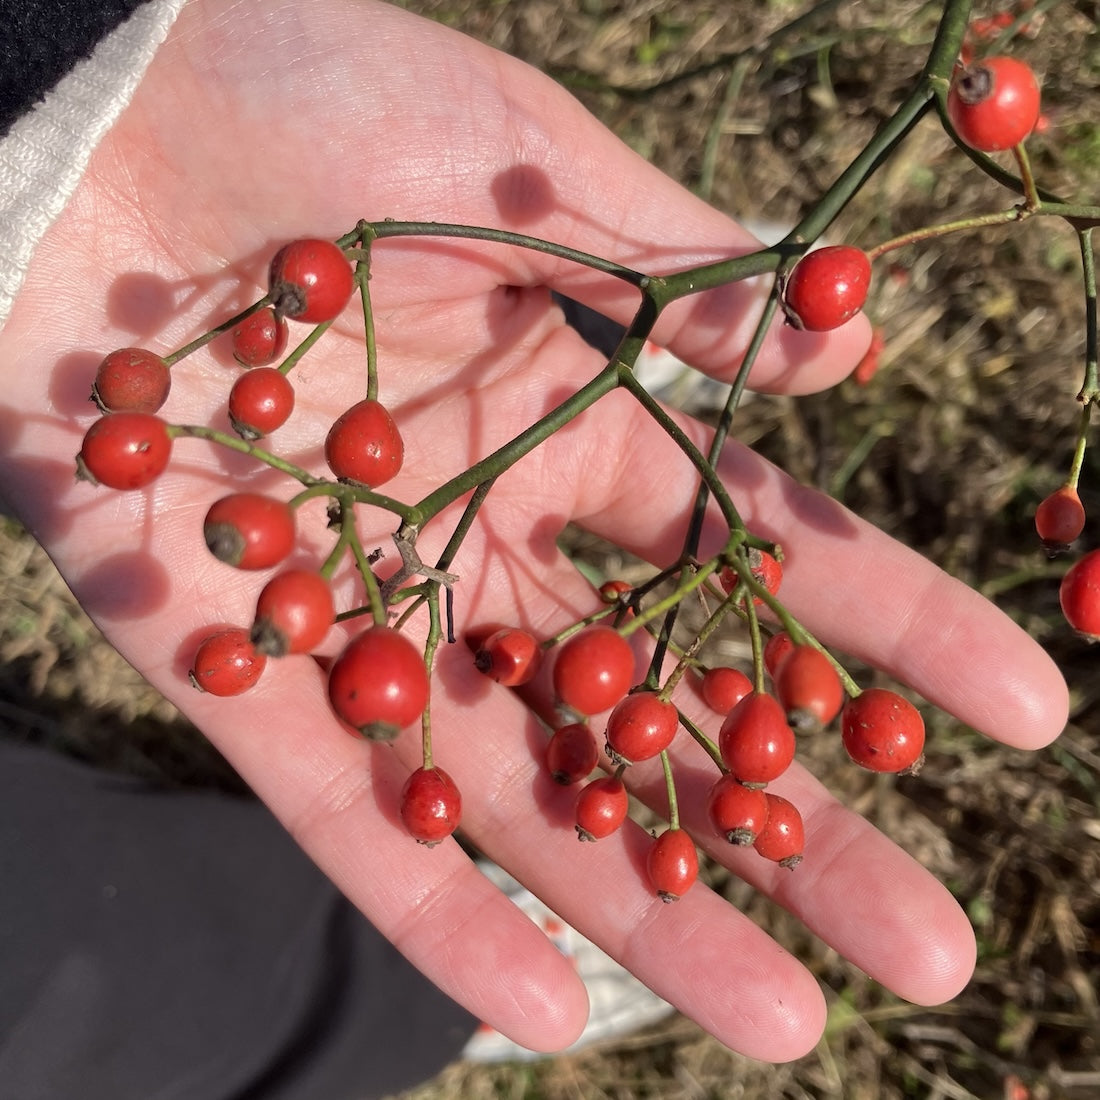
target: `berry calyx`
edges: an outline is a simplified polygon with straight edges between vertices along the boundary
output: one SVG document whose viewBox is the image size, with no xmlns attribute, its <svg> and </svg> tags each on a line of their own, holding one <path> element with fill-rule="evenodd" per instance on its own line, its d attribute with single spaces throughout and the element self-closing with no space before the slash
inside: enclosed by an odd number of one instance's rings
<svg viewBox="0 0 1100 1100">
<path fill-rule="evenodd" d="M 506 687 L 519 687 L 534 677 L 541 663 L 542 652 L 537 640 L 530 632 L 515 627 L 506 627 L 490 635 L 481 645 L 475 654 L 474 662 L 479 671 Z"/>
<path fill-rule="evenodd" d="M 427 847 L 435 846 L 453 833 L 460 823 L 462 806 L 461 794 L 453 779 L 441 767 L 419 767 L 410 774 L 403 787 L 400 799 L 400 816 L 407 831 L 419 843 Z"/>
<path fill-rule="evenodd" d="M 203 639 L 196 652 L 189 674 L 190 681 L 196 689 L 220 697 L 228 697 L 238 695 L 248 690 L 259 680 L 268 659 L 254 648 L 246 628 L 230 627 L 216 631 Z"/>
<path fill-rule="evenodd" d="M 85 435 L 76 461 L 78 478 L 119 490 L 132 490 L 149 486 L 166 468 L 171 457 L 172 440 L 166 423 L 155 415 L 139 412 L 118 412 L 107 414 L 93 423 Z"/>
<path fill-rule="evenodd" d="M 628 642 L 612 628 L 597 624 L 586 628 L 563 643 L 554 663 L 553 674 L 554 691 L 559 701 L 581 715 L 598 714 L 614 706 L 628 691 L 634 679 L 634 654 Z"/>
<path fill-rule="evenodd" d="M 842 713 L 842 740 L 850 758 L 860 766 L 879 773 L 915 772 L 922 762 L 925 739 L 924 722 L 918 710 L 901 695 L 884 688 L 868 688 L 847 702 Z"/>
<path fill-rule="evenodd" d="M 788 276 L 784 285 L 782 303 L 788 322 L 800 330 L 820 332 L 836 329 L 853 317 L 865 304 L 871 280 L 871 264 L 866 252 L 852 246 L 836 245 L 821 248 L 808 253 L 800 259 Z"/>
<path fill-rule="evenodd" d="M 626 696 L 613 709 L 608 719 L 606 735 L 608 753 L 614 762 L 635 763 L 650 759 L 658 755 L 670 745 L 678 728 L 679 718 L 675 705 L 662 699 L 653 691 L 643 691 Z"/>
<path fill-rule="evenodd" d="M 171 383 L 170 369 L 164 358 L 146 349 L 129 347 L 110 352 L 98 366 L 90 397 L 102 412 L 132 412 L 155 413 L 163 406 L 169 394 Z"/>
<path fill-rule="evenodd" d="M 793 869 L 803 859 L 804 847 L 804 823 L 800 812 L 789 800 L 769 792 L 765 792 L 769 811 L 766 822 L 752 845 L 759 855 L 788 869 Z"/>
<path fill-rule="evenodd" d="M 776 694 L 785 711 L 790 725 L 799 732 L 815 732 L 827 726 L 839 713 L 844 701 L 844 691 L 838 673 L 824 653 L 811 645 L 795 645 L 783 659 L 774 676 Z"/>
<path fill-rule="evenodd" d="M 738 669 L 726 666 L 715 666 L 704 671 L 701 681 L 701 691 L 704 701 L 711 710 L 720 715 L 726 715 L 743 698 L 753 690 L 752 682 L 746 674 Z"/>
<path fill-rule="evenodd" d="M 245 367 L 258 367 L 271 365 L 281 357 L 289 341 L 289 327 L 285 319 L 277 315 L 273 307 L 264 307 L 243 320 L 232 330 L 231 337 L 232 352 L 237 362 Z"/>
<path fill-rule="evenodd" d="M 1066 485 L 1049 494 L 1037 507 L 1035 515 L 1035 525 L 1036 531 L 1045 548 L 1053 554 L 1065 551 L 1080 535 L 1084 529 L 1086 518 L 1084 507 L 1076 488 Z"/>
<path fill-rule="evenodd" d="M 337 478 L 375 488 L 391 480 L 402 468 L 404 456 L 404 444 L 396 424 L 387 409 L 376 400 L 363 400 L 344 412 L 332 425 L 326 438 L 324 451 L 327 463 Z"/>
<path fill-rule="evenodd" d="M 1067 571 L 1060 585 L 1060 602 L 1063 613 L 1069 625 L 1076 631 L 1090 641 L 1100 640 L 1100 550 L 1093 550 L 1083 556 Z"/>
<path fill-rule="evenodd" d="M 307 238 L 294 241 L 280 248 L 271 261 L 268 280 L 269 293 L 275 315 L 309 323 L 318 323 L 333 320 L 347 304 L 355 287 L 351 265 L 341 249 L 329 240 Z"/>
<path fill-rule="evenodd" d="M 648 851 L 646 864 L 648 877 L 652 887 L 663 902 L 670 903 L 682 897 L 697 879 L 699 867 L 697 850 L 689 834 L 679 827 L 668 829 L 657 838 Z"/>
<path fill-rule="evenodd" d="M 772 696 L 754 691 L 739 702 L 727 716 L 720 729 L 719 748 L 723 761 L 733 776 L 745 785 L 763 786 L 782 775 L 793 761 L 796 747 L 795 735 L 788 723 L 782 705 Z"/>
<path fill-rule="evenodd" d="M 333 710 L 342 721 L 370 740 L 389 741 L 423 714 L 429 699 L 429 679 L 423 655 L 405 635 L 390 627 L 371 626 L 352 639 L 333 663 L 329 671 L 328 694 Z"/>
<path fill-rule="evenodd" d="M 204 523 L 204 537 L 210 552 L 221 561 L 243 570 L 261 570 L 276 565 L 287 557 L 295 546 L 296 532 L 295 512 L 287 503 L 258 493 L 243 492 L 231 494 L 213 503 L 208 511 Z"/>
<path fill-rule="evenodd" d="M 575 827 L 580 840 L 590 842 L 608 837 L 619 829 L 628 817 L 629 798 L 625 785 L 618 775 L 600 777 L 589 782 L 579 791 L 575 807 Z"/>
<path fill-rule="evenodd" d="M 274 657 L 310 652 L 322 642 L 334 622 L 334 604 L 330 585 L 319 573 L 302 569 L 290 569 L 277 574 L 263 588 L 257 600 L 255 617 L 250 636 L 258 652 Z"/>
<path fill-rule="evenodd" d="M 546 747 L 546 765 L 554 781 L 561 785 L 571 785 L 588 777 L 594 771 L 599 759 L 599 746 L 589 726 L 585 723 L 570 723 L 555 730 Z"/>
<path fill-rule="evenodd" d="M 764 789 L 745 786 L 730 774 L 724 774 L 712 785 L 707 798 L 707 812 L 709 821 L 717 833 L 733 844 L 743 846 L 752 845 L 766 823 L 768 816 L 768 803 Z"/>
<path fill-rule="evenodd" d="M 228 406 L 229 419 L 235 432 L 246 440 L 256 440 L 278 429 L 288 420 L 295 406 L 295 391 L 289 379 L 276 368 L 265 366 L 248 370 L 236 380 L 230 391 Z"/>
<path fill-rule="evenodd" d="M 984 152 L 994 152 L 1010 149 L 1024 141 L 1034 130 L 1040 115 L 1040 91 L 1038 82 L 1030 66 L 1016 58 L 999 56 L 985 59 L 957 69 L 953 76 L 946 101 L 947 116 L 960 139 L 973 149 Z"/>
</svg>

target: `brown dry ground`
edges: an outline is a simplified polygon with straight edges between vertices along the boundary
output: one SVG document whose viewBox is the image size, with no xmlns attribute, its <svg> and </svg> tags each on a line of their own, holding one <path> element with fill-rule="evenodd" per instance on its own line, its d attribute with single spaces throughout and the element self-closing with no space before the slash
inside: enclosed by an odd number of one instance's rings
<svg viewBox="0 0 1100 1100">
<path fill-rule="evenodd" d="M 1084 347 L 1083 302 L 1075 237 L 1057 223 L 1036 220 L 1019 229 L 968 234 L 897 254 L 890 273 L 878 269 L 869 311 L 887 337 L 882 369 L 865 389 L 848 382 L 819 397 L 757 399 L 745 408 L 738 434 L 795 475 L 822 488 L 984 592 L 1049 648 L 1072 685 L 1074 710 L 1064 735 L 1047 750 L 1029 755 L 993 745 L 942 714 L 931 713 L 928 763 L 918 778 L 880 780 L 840 763 L 825 745 L 803 757 L 829 785 L 945 880 L 973 920 L 981 949 L 976 976 L 954 1004 L 927 1010 L 897 1001 L 748 887 L 710 868 L 709 881 L 807 962 L 831 1003 L 828 1031 L 816 1051 L 793 1065 L 773 1067 L 746 1061 L 679 1018 L 635 1038 L 571 1057 L 494 1068 L 458 1066 L 404 1098 L 805 1098 L 1086 1098 L 1100 1095 L 1100 894 L 1100 678 L 1097 652 L 1069 634 L 1057 609 L 1057 578 L 1067 565 L 1037 552 L 1030 518 L 1037 501 L 1060 482 L 1069 461 Z M 562 78 L 620 138 L 730 214 L 789 223 L 804 213 L 901 97 L 919 67 L 934 26 L 936 4 L 879 0 L 839 6 L 793 36 L 767 37 L 810 6 L 792 2 L 730 3 L 725 0 L 412 0 L 407 4 L 507 50 Z M 217 753 L 103 643 L 30 538 L 10 521 L 0 529 L 0 718 L 8 732 L 108 766 L 183 783 L 240 787 Z M 1094 201 L 1100 139 L 1095 108 L 1100 67 L 1095 4 L 1051 3 L 1040 34 L 1014 47 L 1042 73 L 1049 129 L 1032 143 L 1041 182 L 1068 196 Z M 830 236 L 866 245 L 922 225 L 1002 207 L 1007 197 L 981 178 L 928 119 L 843 215 Z M 1100 544 L 1100 459 L 1087 456 L 1081 493 L 1091 517 L 1084 541 Z M 578 537 L 579 551 L 599 568 L 607 550 Z"/>
</svg>

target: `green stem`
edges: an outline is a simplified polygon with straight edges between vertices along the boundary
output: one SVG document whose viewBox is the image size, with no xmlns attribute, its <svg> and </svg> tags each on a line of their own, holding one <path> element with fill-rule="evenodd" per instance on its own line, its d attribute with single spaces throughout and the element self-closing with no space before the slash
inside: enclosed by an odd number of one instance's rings
<svg viewBox="0 0 1100 1100">
<path fill-rule="evenodd" d="M 682 711 L 678 711 L 680 723 L 697 743 L 704 749 L 721 770 L 726 770 L 718 745 L 712 740 L 686 715 Z"/>
<path fill-rule="evenodd" d="M 1100 386 L 1098 380 L 1097 287 L 1095 257 L 1092 242 L 1092 231 L 1091 228 L 1079 231 L 1079 242 L 1082 258 L 1085 299 L 1086 351 L 1084 380 L 1077 399 L 1087 406 L 1095 402 L 1100 395 Z"/>
<path fill-rule="evenodd" d="M 312 488 L 332 484 L 316 477 L 305 470 L 237 436 L 215 429 L 199 425 L 181 425 L 168 426 L 169 435 L 174 438 L 182 436 L 204 439 L 221 445 L 229 449 L 252 457 Z"/>
<path fill-rule="evenodd" d="M 663 771 L 669 810 L 669 823 L 670 829 L 679 829 L 678 803 L 676 788 L 668 750 L 661 750 L 660 757 Z"/>
<path fill-rule="evenodd" d="M 425 644 L 424 661 L 430 678 L 436 651 L 442 635 L 439 607 L 439 589 L 437 584 L 432 584 L 433 591 L 428 595 L 429 613 L 429 633 Z M 433 767 L 431 716 L 431 698 L 422 715 L 422 736 L 423 766 L 429 769 Z"/>
<path fill-rule="evenodd" d="M 367 371 L 366 400 L 377 400 L 378 385 L 377 370 L 377 352 L 375 328 L 369 286 L 370 278 L 371 254 L 369 244 L 365 242 L 362 255 L 356 262 L 355 278 L 359 289 L 364 322 Z"/>
<path fill-rule="evenodd" d="M 316 325 L 311 331 L 282 362 L 278 369 L 285 377 L 290 371 L 319 340 L 334 322 L 330 320 Z"/>
</svg>

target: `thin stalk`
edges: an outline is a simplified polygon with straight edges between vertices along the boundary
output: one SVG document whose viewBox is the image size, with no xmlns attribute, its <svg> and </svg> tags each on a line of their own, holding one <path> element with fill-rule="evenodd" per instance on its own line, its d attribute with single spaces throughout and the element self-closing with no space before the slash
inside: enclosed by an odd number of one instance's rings
<svg viewBox="0 0 1100 1100">
<path fill-rule="evenodd" d="M 258 301 L 237 314 L 163 358 L 169 368 L 177 362 L 208 344 L 218 336 L 228 331 L 270 303 L 270 295 L 266 295 Z"/>
<path fill-rule="evenodd" d="M 214 442 L 231 450 L 247 455 L 260 461 L 311 488 L 332 485 L 314 476 L 307 471 L 235 435 L 200 425 L 181 425 L 168 425 L 168 433 L 173 438 L 184 436 L 203 439 Z"/>
<path fill-rule="evenodd" d="M 660 756 L 664 777 L 669 813 L 669 829 L 679 829 L 678 803 L 675 783 L 668 750 L 662 750 Z"/>
<path fill-rule="evenodd" d="M 283 374 L 288 375 L 290 371 L 318 341 L 331 326 L 334 322 L 330 320 L 316 325 L 312 331 L 307 335 L 283 361 L 277 369 Z"/>
<path fill-rule="evenodd" d="M 1078 395 L 1078 400 L 1087 405 L 1094 403 L 1100 395 L 1100 387 L 1098 381 L 1097 287 L 1095 257 L 1092 242 L 1092 231 L 1091 228 L 1079 231 L 1079 241 L 1082 258 L 1085 300 L 1086 348 L 1085 375 L 1082 387 Z"/>
<path fill-rule="evenodd" d="M 442 635 L 439 607 L 439 590 L 437 584 L 432 584 L 433 592 L 428 595 L 429 615 L 429 631 L 425 645 L 424 656 L 425 665 L 430 677 L 437 648 Z M 433 768 L 431 720 L 431 702 L 430 698 L 422 716 L 422 737 L 423 767 Z"/>
<path fill-rule="evenodd" d="M 364 322 L 367 378 L 366 391 L 366 399 L 372 401 L 377 400 L 378 385 L 377 368 L 377 352 L 375 328 L 369 286 L 370 281 L 371 253 L 369 245 L 365 245 L 360 259 L 356 261 L 355 279 L 359 289 Z"/>
</svg>

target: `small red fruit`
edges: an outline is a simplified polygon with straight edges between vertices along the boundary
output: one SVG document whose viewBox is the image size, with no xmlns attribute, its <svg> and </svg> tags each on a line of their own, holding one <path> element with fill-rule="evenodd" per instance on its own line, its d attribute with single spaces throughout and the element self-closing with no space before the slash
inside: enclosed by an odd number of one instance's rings
<svg viewBox="0 0 1100 1100">
<path fill-rule="evenodd" d="M 828 725 L 840 711 L 844 701 L 844 691 L 838 673 L 825 654 L 811 645 L 795 645 L 782 661 L 775 675 L 775 691 L 792 727 L 801 732 L 817 731 Z"/>
<path fill-rule="evenodd" d="M 749 570 L 754 579 L 773 595 L 777 593 L 782 581 L 783 571 L 781 563 L 772 554 L 754 547 L 749 549 L 748 554 Z M 741 581 L 736 570 L 731 567 L 727 567 L 719 572 L 719 581 L 726 592 L 731 593 Z M 763 601 L 758 597 L 754 597 L 754 604 L 761 605 Z"/>
<path fill-rule="evenodd" d="M 723 774 L 713 785 L 708 793 L 707 804 L 708 817 L 715 831 L 733 844 L 743 846 L 752 844 L 766 823 L 768 816 L 768 805 L 765 791 L 759 788 L 747 787 L 729 774 Z"/>
<path fill-rule="evenodd" d="M 608 754 L 615 762 L 636 763 L 653 758 L 669 747 L 676 733 L 679 721 L 677 709 L 671 702 L 663 700 L 653 691 L 643 691 L 628 695 L 615 706 L 609 717 L 606 732 Z"/>
<path fill-rule="evenodd" d="M 259 679 L 266 665 L 266 657 L 255 649 L 250 639 L 248 629 L 232 627 L 214 632 L 201 642 L 196 652 L 189 675 L 192 685 L 199 690 L 220 697 L 239 695 L 253 686 Z"/>
<path fill-rule="evenodd" d="M 808 253 L 800 259 L 787 278 L 783 291 L 783 307 L 789 322 L 798 329 L 817 332 L 828 331 L 839 327 L 858 313 L 866 301 L 871 279 L 871 264 L 865 252 L 852 246 L 837 245 L 820 248 Z"/>
<path fill-rule="evenodd" d="M 629 797 L 625 786 L 619 776 L 603 776 L 587 783 L 578 794 L 575 809 L 575 827 L 580 841 L 594 841 L 609 836 L 619 829 L 626 819 L 629 807 Z"/>
<path fill-rule="evenodd" d="M 397 475 L 403 465 L 404 447 L 401 435 L 391 415 L 383 405 L 374 400 L 364 400 L 351 407 L 334 422 L 329 431 L 325 443 L 325 458 L 330 468 L 337 478 L 375 488 L 387 482 Z"/>
<path fill-rule="evenodd" d="M 804 845 L 804 824 L 801 814 L 790 801 L 767 791 L 768 815 L 766 823 L 758 835 L 753 846 L 759 855 L 791 870 L 803 859 Z"/>
<path fill-rule="evenodd" d="M 847 702 L 842 713 L 842 739 L 848 754 L 855 763 L 875 772 L 894 773 L 917 769 L 923 757 L 925 730 L 923 719 L 915 707 L 895 692 L 880 688 L 868 688 Z"/>
<path fill-rule="evenodd" d="M 290 569 L 277 574 L 263 588 L 258 598 L 251 639 L 258 651 L 268 656 L 279 657 L 289 654 L 310 652 L 322 642 L 334 622 L 334 606 L 330 584 L 318 573 L 310 570 Z"/>
<path fill-rule="evenodd" d="M 1060 585 L 1060 601 L 1064 616 L 1073 629 L 1091 641 L 1100 640 L 1100 550 L 1093 550 L 1083 556 L 1067 571 Z"/>
<path fill-rule="evenodd" d="M 594 625 L 586 628 L 563 643 L 554 663 L 553 686 L 558 700 L 581 715 L 599 714 L 615 705 L 628 691 L 634 679 L 634 654 L 628 642 L 610 626 Z"/>
<path fill-rule="evenodd" d="M 244 367 L 266 366 L 278 360 L 288 344 L 289 328 L 284 318 L 277 315 L 272 307 L 264 307 L 243 320 L 232 330 L 231 339 L 234 358 Z"/>
<path fill-rule="evenodd" d="M 241 492 L 218 499 L 209 509 L 204 522 L 204 538 L 211 553 L 220 560 L 243 570 L 262 570 L 277 564 L 287 557 L 294 547 L 296 535 L 295 512 L 287 503 L 258 493 Z"/>
<path fill-rule="evenodd" d="M 238 377 L 230 391 L 228 406 L 229 418 L 234 431 L 246 440 L 256 440 L 278 429 L 288 420 L 295 406 L 295 391 L 289 379 L 276 368 L 263 366 L 251 369 Z"/>
<path fill-rule="evenodd" d="M 1086 517 L 1084 508 L 1076 488 L 1066 485 L 1052 492 L 1038 505 L 1035 515 L 1035 525 L 1037 533 L 1044 546 L 1051 552 L 1065 551 L 1080 535 L 1084 528 Z"/>
<path fill-rule="evenodd" d="M 1040 88 L 1032 69 L 1024 62 L 1012 57 L 998 56 L 985 59 L 957 69 L 953 76 L 946 103 L 947 116 L 960 139 L 971 148 L 984 152 L 993 152 L 1011 149 L 1025 140 L 1034 130 L 1040 115 Z"/>
<path fill-rule="evenodd" d="M 505 687 L 519 687 L 533 678 L 541 663 L 542 652 L 538 642 L 530 632 L 515 627 L 507 627 L 495 632 L 483 642 L 475 654 L 474 662 L 477 669 Z"/>
<path fill-rule="evenodd" d="M 389 741 L 423 714 L 429 699 L 429 679 L 423 655 L 405 635 L 390 627 L 371 626 L 352 639 L 329 669 L 328 694 L 334 711 L 338 717 L 370 740 Z"/>
<path fill-rule="evenodd" d="M 697 850 L 691 836 L 681 828 L 670 828 L 656 838 L 647 855 L 647 872 L 650 883 L 660 899 L 667 903 L 674 902 L 684 895 L 697 879 L 699 867 Z"/>
<path fill-rule="evenodd" d="M 120 490 L 132 490 L 148 486 L 166 469 L 171 455 L 172 442 L 167 423 L 152 414 L 136 412 L 117 412 L 103 416 L 92 424 L 85 435 L 77 461 L 77 477 Z"/>
<path fill-rule="evenodd" d="M 743 698 L 753 690 L 752 682 L 746 674 L 738 669 L 725 666 L 717 666 L 704 671 L 701 682 L 701 690 L 703 698 L 708 707 L 716 713 L 725 716 Z"/>
<path fill-rule="evenodd" d="M 400 800 L 400 814 L 405 827 L 412 837 L 427 847 L 432 847 L 451 835 L 460 824 L 462 805 L 461 793 L 453 780 L 443 769 L 434 766 L 418 768 L 410 774 L 404 785 Z"/>
<path fill-rule="evenodd" d="M 793 761 L 796 748 L 795 736 L 786 719 L 783 708 L 775 698 L 765 693 L 752 692 L 739 702 L 727 716 L 720 729 L 719 748 L 724 762 L 735 778 L 744 784 L 762 786 L 782 775 Z"/>
<path fill-rule="evenodd" d="M 782 662 L 795 646 L 794 641 L 786 631 L 779 631 L 770 637 L 764 647 L 763 660 L 769 675 L 774 679 Z"/>
<path fill-rule="evenodd" d="M 332 320 L 341 312 L 349 300 L 354 288 L 352 268 L 342 250 L 330 241 L 318 239 L 299 239 L 280 248 L 271 261 L 269 272 L 269 295 L 276 315 L 308 323 L 318 323 Z"/>
<path fill-rule="evenodd" d="M 91 398 L 103 412 L 132 412 L 155 413 L 163 406 L 169 394 L 171 382 L 170 368 L 162 357 L 143 348 L 121 348 L 107 355 L 98 367 L 92 389 Z"/>
<path fill-rule="evenodd" d="M 589 777 L 599 761 L 599 746 L 589 726 L 585 723 L 571 723 L 561 727 L 554 732 L 546 747 L 546 765 L 556 783 L 563 785 L 571 785 Z"/>
</svg>

